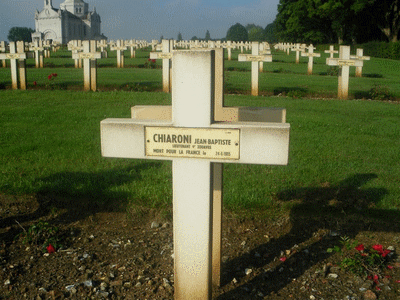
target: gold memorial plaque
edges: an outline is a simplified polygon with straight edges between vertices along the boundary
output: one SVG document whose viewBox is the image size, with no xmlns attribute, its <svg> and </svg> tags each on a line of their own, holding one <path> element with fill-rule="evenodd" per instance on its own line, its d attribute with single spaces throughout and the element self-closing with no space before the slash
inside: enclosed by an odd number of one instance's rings
<svg viewBox="0 0 400 300">
<path fill-rule="evenodd" d="M 93 53 L 80 53 L 80 58 L 83 59 L 95 59 L 95 57 Z"/>
<path fill-rule="evenodd" d="M 158 53 L 158 58 L 163 59 L 171 59 L 172 57 L 172 53 Z"/>
<path fill-rule="evenodd" d="M 355 65 L 355 61 L 345 60 L 338 60 L 338 65 L 341 66 L 353 66 Z"/>
<path fill-rule="evenodd" d="M 227 160 L 238 160 L 240 157 L 239 153 L 240 145 L 239 141 L 240 137 L 240 129 L 220 129 L 198 128 L 185 128 L 163 127 L 145 127 L 145 156 L 182 157 L 189 158 L 201 158 Z"/>
<path fill-rule="evenodd" d="M 264 60 L 264 56 L 260 55 L 248 55 L 247 57 L 247 61 L 262 61 Z"/>
</svg>

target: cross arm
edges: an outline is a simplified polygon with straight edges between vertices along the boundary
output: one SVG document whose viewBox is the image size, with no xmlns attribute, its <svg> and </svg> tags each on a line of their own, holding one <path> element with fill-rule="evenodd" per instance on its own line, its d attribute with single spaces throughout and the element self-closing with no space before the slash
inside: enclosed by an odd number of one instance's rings
<svg viewBox="0 0 400 300">
<path fill-rule="evenodd" d="M 0 59 L 26 59 L 26 53 L 0 53 Z"/>
<path fill-rule="evenodd" d="M 213 162 L 230 163 L 261 164 L 280 165 L 286 165 L 288 161 L 289 135 L 290 125 L 286 123 L 233 122 L 231 123 L 221 122 L 212 124 L 208 129 L 211 131 L 214 129 L 239 130 L 239 139 L 238 143 L 240 155 L 238 159 L 223 159 L 213 158 L 209 160 Z M 146 156 L 145 151 L 145 146 L 146 142 L 145 131 L 145 127 L 173 127 L 171 122 L 152 120 L 122 119 L 106 119 L 101 122 L 101 143 L 102 155 L 106 157 L 171 160 L 173 157 L 163 156 Z M 173 159 L 178 159 L 181 157 L 176 157 Z"/>
<path fill-rule="evenodd" d="M 362 67 L 363 65 L 363 61 L 361 60 L 348 59 L 332 58 L 327 58 L 326 60 L 326 64 L 332 66 L 349 66 Z"/>
</svg>

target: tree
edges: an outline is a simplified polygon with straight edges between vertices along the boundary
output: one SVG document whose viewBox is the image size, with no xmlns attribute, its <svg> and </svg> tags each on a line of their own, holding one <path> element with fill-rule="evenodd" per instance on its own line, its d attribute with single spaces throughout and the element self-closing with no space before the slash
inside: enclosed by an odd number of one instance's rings
<svg viewBox="0 0 400 300">
<path fill-rule="evenodd" d="M 355 27 L 354 26 L 356 18 L 355 12 L 352 8 L 353 3 L 354 5 L 354 0 L 328 0 L 323 3 L 319 0 L 314 0 L 315 5 L 313 10 L 310 12 L 312 17 L 315 16 L 321 16 L 325 18 L 330 20 L 332 30 L 334 31 L 338 39 L 338 43 L 342 44 L 346 38 L 353 40 Z"/>
<path fill-rule="evenodd" d="M 200 39 L 196 36 L 193 36 L 191 39 L 193 41 L 198 40 Z"/>
<path fill-rule="evenodd" d="M 278 39 L 276 35 L 276 23 L 274 22 L 267 25 L 264 31 L 264 36 L 266 41 L 270 43 L 274 43 L 278 42 Z"/>
<path fill-rule="evenodd" d="M 236 23 L 236 24 L 230 27 L 227 32 L 226 36 L 226 40 L 237 41 L 248 41 L 248 33 L 245 27 L 239 23 Z"/>
<path fill-rule="evenodd" d="M 399 0 L 356 0 L 352 7 L 354 11 L 360 15 L 367 15 L 371 23 L 375 23 L 376 25 L 386 37 L 389 41 L 393 42 L 397 42 L 398 40 L 400 29 L 400 5 Z"/>
<path fill-rule="evenodd" d="M 209 30 L 207 30 L 205 36 L 205 41 L 207 41 L 211 40 L 211 38 Z"/>
<path fill-rule="evenodd" d="M 9 30 L 8 37 L 7 35 L 8 40 L 13 42 L 17 41 L 32 42 L 32 38 L 31 34 L 35 31 L 33 29 L 25 27 L 13 27 Z"/>
<path fill-rule="evenodd" d="M 251 41 L 256 41 L 261 42 L 265 40 L 264 31 L 265 30 L 261 27 L 257 26 L 252 28 L 248 31 L 248 40 Z"/>
<path fill-rule="evenodd" d="M 183 40 L 181 32 L 179 32 L 177 37 L 177 41 L 182 41 Z"/>
</svg>

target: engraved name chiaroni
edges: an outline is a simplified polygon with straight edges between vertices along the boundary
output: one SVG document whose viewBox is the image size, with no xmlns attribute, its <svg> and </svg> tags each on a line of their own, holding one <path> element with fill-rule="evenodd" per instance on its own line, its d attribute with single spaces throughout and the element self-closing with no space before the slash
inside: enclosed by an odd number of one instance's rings
<svg viewBox="0 0 400 300">
<path fill-rule="evenodd" d="M 192 140 L 192 136 L 190 135 L 184 135 L 166 134 L 154 134 L 153 137 L 154 142 L 159 143 L 185 143 L 190 144 Z"/>
</svg>

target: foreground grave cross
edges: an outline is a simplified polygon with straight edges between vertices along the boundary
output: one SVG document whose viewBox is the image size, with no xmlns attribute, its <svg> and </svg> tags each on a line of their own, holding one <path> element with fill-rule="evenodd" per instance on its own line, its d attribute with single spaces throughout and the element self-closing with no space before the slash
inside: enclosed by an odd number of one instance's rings
<svg viewBox="0 0 400 300">
<path fill-rule="evenodd" d="M 162 52 L 151 52 L 150 55 L 150 59 L 162 59 L 162 68 L 163 88 L 163 92 L 167 93 L 171 92 L 171 75 L 172 77 L 171 69 L 172 65 L 171 62 L 173 46 L 173 40 L 162 40 Z"/>
<path fill-rule="evenodd" d="M 358 67 L 363 65 L 363 60 L 355 60 L 350 58 L 350 46 L 340 46 L 339 51 L 339 58 L 326 58 L 326 64 L 330 66 L 339 66 L 338 83 L 338 99 L 348 99 L 349 76 L 350 66 L 354 66 Z"/>
<path fill-rule="evenodd" d="M 38 68 L 43 68 L 43 63 L 44 65 L 43 58 L 43 54 L 44 48 L 42 44 L 44 42 L 36 40 L 34 41 L 34 45 L 29 48 L 30 51 L 34 51 L 35 53 L 35 67 Z"/>
<path fill-rule="evenodd" d="M 272 56 L 270 55 L 259 55 L 259 51 L 258 42 L 253 42 L 252 45 L 252 54 L 239 54 L 238 57 L 238 61 L 249 61 L 252 63 L 251 66 L 251 80 L 252 84 L 251 93 L 254 96 L 258 96 L 259 92 L 259 62 L 272 62 Z"/>
<path fill-rule="evenodd" d="M 321 56 L 320 53 L 314 53 L 314 51 L 315 47 L 311 44 L 308 48 L 308 52 L 305 52 L 301 53 L 301 56 L 307 56 L 309 57 L 308 68 L 308 75 L 312 75 L 313 71 L 313 61 L 314 57 L 319 57 Z"/>
<path fill-rule="evenodd" d="M 215 49 L 215 65 L 214 76 L 215 80 L 214 93 L 214 121 L 227 121 L 234 122 L 238 121 L 247 122 L 263 122 L 286 123 L 286 110 L 281 108 L 237 107 L 224 107 L 224 52 L 223 48 Z M 221 242 L 222 222 L 221 218 L 222 214 L 222 199 L 223 165 L 220 163 L 213 163 L 213 225 L 212 234 L 213 238 L 212 247 L 212 282 L 213 286 L 220 286 L 221 262 Z M 132 118 L 143 120 L 155 120 L 153 119 L 168 121 L 172 121 L 172 106 L 139 105 L 132 107 L 131 112 Z"/>
<path fill-rule="evenodd" d="M 101 58 L 101 52 L 95 52 L 97 48 L 95 39 L 90 41 L 83 41 L 83 52 L 79 52 L 75 54 L 74 53 L 72 58 L 77 59 L 82 59 L 84 68 L 84 90 L 87 91 L 91 90 L 96 92 L 97 88 L 97 62 L 96 60 Z"/>
<path fill-rule="evenodd" d="M 0 53 L 0 59 L 10 59 L 11 69 L 12 89 L 18 89 L 18 77 L 20 82 L 20 88 L 25 91 L 26 87 L 26 71 L 25 64 L 26 54 L 24 51 L 24 42 L 10 42 L 9 47 L 10 45 L 10 53 Z M 18 72 L 18 63 L 19 65 L 19 75 Z"/>
<path fill-rule="evenodd" d="M 350 58 L 363 61 L 366 60 L 370 60 L 370 56 L 364 56 L 363 53 L 363 49 L 359 48 L 358 48 L 355 56 L 350 56 Z M 362 70 L 363 64 L 362 66 L 358 66 L 356 67 L 356 71 L 355 76 L 358 77 L 362 77 Z"/>
<path fill-rule="evenodd" d="M 102 155 L 108 157 L 123 157 L 127 158 L 173 160 L 173 192 L 175 275 L 175 299 L 211 299 L 211 256 L 212 246 L 213 172 L 215 163 L 287 164 L 289 132 L 289 124 L 250 122 L 215 122 L 213 110 L 214 78 L 214 51 L 178 51 L 173 54 L 173 75 L 172 120 L 107 119 L 101 122 Z"/>
</svg>

